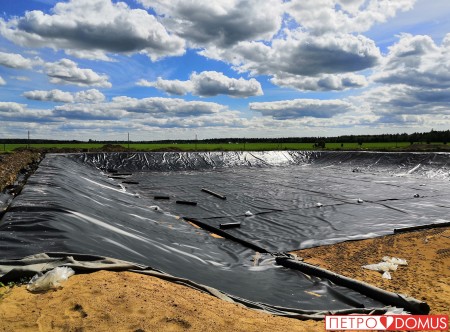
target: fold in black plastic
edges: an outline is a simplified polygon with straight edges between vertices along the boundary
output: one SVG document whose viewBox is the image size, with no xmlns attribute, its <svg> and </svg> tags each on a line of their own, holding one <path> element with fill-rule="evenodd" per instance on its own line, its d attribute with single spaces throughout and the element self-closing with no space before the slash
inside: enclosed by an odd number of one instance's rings
<svg viewBox="0 0 450 332">
<path fill-rule="evenodd" d="M 413 314 L 426 315 L 430 312 L 430 308 L 428 304 L 422 301 L 421 301 L 395 293 L 389 292 L 379 288 L 335 273 L 309 264 L 286 257 L 277 257 L 276 262 L 281 265 L 290 268 L 295 269 L 307 274 L 327 279 L 335 283 L 335 284 L 350 288 L 373 298 L 376 298 L 384 304 L 403 308 Z"/>
<path fill-rule="evenodd" d="M 252 249 L 260 253 L 268 253 L 265 249 L 254 244 L 236 237 L 224 231 L 219 228 L 213 227 L 207 224 L 196 219 L 187 217 L 183 217 L 183 219 L 192 223 L 200 227 L 205 230 L 209 231 L 216 234 L 233 241 L 237 243 L 241 244 L 250 249 Z"/>
</svg>

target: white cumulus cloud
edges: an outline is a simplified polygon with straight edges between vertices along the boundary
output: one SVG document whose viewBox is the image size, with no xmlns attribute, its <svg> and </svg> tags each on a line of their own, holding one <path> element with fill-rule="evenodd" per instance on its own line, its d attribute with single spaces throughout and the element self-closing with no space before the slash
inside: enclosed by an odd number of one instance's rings
<svg viewBox="0 0 450 332">
<path fill-rule="evenodd" d="M 11 122 L 22 122 L 37 123 L 52 122 L 56 121 L 52 118 L 52 111 L 48 110 L 27 109 L 27 105 L 13 102 L 0 102 L 0 120 L 2 123 Z"/>
<path fill-rule="evenodd" d="M 289 1 L 285 3 L 286 11 L 302 28 L 307 30 L 312 34 L 316 35 L 328 33 L 361 33 L 370 29 L 373 25 L 384 22 L 388 19 L 396 16 L 397 12 L 406 11 L 412 9 L 416 0 L 312 0 L 303 0 L 299 1 Z"/>
<path fill-rule="evenodd" d="M 207 1 L 201 0 L 173 0 L 169 1 L 163 0 L 137 0 L 144 5 L 153 8 L 164 17 L 163 22 L 169 30 L 188 40 L 195 46 L 215 45 L 221 47 L 227 47 L 245 40 L 269 40 L 277 33 L 281 26 L 283 13 L 282 0 L 267 0 L 263 1 L 253 0 L 211 0 Z"/>
<path fill-rule="evenodd" d="M 227 110 L 226 106 L 217 103 L 198 101 L 187 101 L 177 98 L 166 98 L 156 97 L 139 99 L 122 96 L 120 97 L 115 97 L 109 105 L 109 107 L 125 110 L 132 113 L 140 113 L 151 114 L 156 117 L 163 117 L 172 116 L 185 117 L 216 113 Z"/>
<path fill-rule="evenodd" d="M 333 75 L 327 74 L 322 74 L 315 77 L 310 77 L 298 75 L 286 74 L 280 74 L 269 80 L 274 84 L 281 87 L 288 87 L 300 90 L 319 91 L 328 91 L 332 90 L 337 91 L 365 87 L 368 83 L 366 77 L 362 75 L 358 75 L 351 73 L 347 74 L 337 74 Z"/>
<path fill-rule="evenodd" d="M 30 59 L 26 58 L 19 54 L 14 53 L 10 53 L 0 52 L 0 65 L 3 66 L 16 69 L 30 69 L 34 66 L 40 64 L 41 64 L 41 60 L 37 58 L 35 59 Z"/>
<path fill-rule="evenodd" d="M 66 92 L 56 89 L 48 91 L 38 90 L 28 91 L 23 93 L 24 97 L 31 100 L 46 101 L 61 102 L 70 103 L 74 101 L 74 99 L 71 93 L 70 92 Z"/>
<path fill-rule="evenodd" d="M 104 101 L 105 97 L 99 90 L 93 89 L 81 91 L 74 93 L 62 91 L 57 89 L 54 89 L 49 91 L 41 90 L 36 90 L 24 92 L 23 96 L 30 100 L 47 101 L 68 103 L 72 103 L 76 102 L 81 103 L 99 103 Z"/>
<path fill-rule="evenodd" d="M 67 51 L 73 55 L 104 60 L 108 58 L 106 54 L 111 53 L 131 54 L 136 53 L 144 53 L 154 60 L 167 56 L 180 55 L 184 54 L 184 42 L 182 38 L 169 34 L 163 25 L 158 21 L 156 17 L 141 9 L 131 9 L 123 2 L 113 2 L 109 0 L 70 0 L 66 2 L 57 2 L 50 15 L 38 10 L 27 11 L 23 17 L 16 17 L 9 20 L 0 19 L 0 34 L 19 45 L 27 47 L 48 47 Z"/>
<path fill-rule="evenodd" d="M 156 82 L 150 82 L 142 80 L 137 83 L 139 85 L 153 87 L 164 91 L 170 94 L 183 95 L 190 93 L 195 96 L 208 97 L 220 95 L 226 95 L 238 98 L 244 98 L 252 96 L 257 96 L 264 95 L 260 84 L 257 80 L 253 78 L 249 80 L 242 78 L 237 79 L 228 77 L 222 73 L 214 71 L 206 71 L 199 73 L 192 73 L 188 81 L 172 80 L 165 80 L 159 77 Z"/>
<path fill-rule="evenodd" d="M 56 84 L 72 84 L 80 86 L 89 86 L 104 87 L 109 88 L 113 85 L 108 81 L 108 76 L 103 74 L 99 74 L 95 72 L 91 69 L 83 69 L 79 68 L 77 64 L 73 61 L 68 59 L 61 59 L 60 61 L 53 63 L 49 63 L 45 64 L 45 72 L 50 78 L 50 82 Z"/>
<path fill-rule="evenodd" d="M 270 102 L 257 102 L 249 104 L 250 109 L 262 113 L 263 116 L 269 116 L 275 119 L 280 120 L 294 119 L 306 117 L 321 118 L 331 118 L 337 115 L 349 112 L 353 110 L 353 105 L 348 102 L 340 100 L 329 100 L 307 99 L 295 99 L 293 100 L 286 100 Z"/>
<path fill-rule="evenodd" d="M 446 35 L 440 46 L 438 45 L 428 36 L 424 35 L 417 35 L 415 36 L 408 34 L 401 35 L 400 41 L 389 48 L 389 53 L 383 64 L 378 71 L 373 77 L 375 81 L 387 84 L 404 84 L 421 88 L 432 88 L 436 89 L 445 88 L 450 88 L 450 33 Z"/>
<path fill-rule="evenodd" d="M 136 83 L 140 86 L 150 87 L 154 87 L 160 90 L 162 90 L 169 94 L 176 95 L 184 95 L 191 91 L 192 91 L 192 85 L 190 81 L 172 80 L 165 80 L 159 77 L 156 82 L 150 82 L 146 80 L 141 80 Z"/>
<path fill-rule="evenodd" d="M 381 58 L 380 51 L 373 41 L 361 35 L 356 36 L 348 34 L 313 36 L 300 31 L 287 34 L 286 38 L 273 40 L 270 45 L 260 42 L 242 42 L 235 46 L 227 49 L 210 48 L 201 52 L 204 56 L 229 62 L 240 72 L 249 72 L 253 75 L 269 75 L 273 77 L 272 82 L 280 86 L 288 86 L 303 90 L 341 90 L 352 87 L 360 87 L 366 85 L 362 77 L 350 74 L 377 66 Z"/>
</svg>

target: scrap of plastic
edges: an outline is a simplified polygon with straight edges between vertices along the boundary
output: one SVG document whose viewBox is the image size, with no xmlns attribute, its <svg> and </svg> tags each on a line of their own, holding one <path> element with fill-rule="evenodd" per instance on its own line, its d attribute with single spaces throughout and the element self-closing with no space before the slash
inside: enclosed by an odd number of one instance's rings
<svg viewBox="0 0 450 332">
<path fill-rule="evenodd" d="M 363 268 L 376 271 L 383 272 L 392 271 L 396 271 L 398 266 L 399 265 L 388 262 L 382 262 L 375 264 L 371 264 L 362 266 Z"/>
<path fill-rule="evenodd" d="M 382 259 L 383 261 L 394 264 L 399 265 L 408 265 L 407 260 L 395 257 L 385 256 Z"/>
<path fill-rule="evenodd" d="M 391 276 L 390 272 L 389 271 L 385 271 L 382 276 L 382 278 L 390 280 L 392 279 Z"/>
<path fill-rule="evenodd" d="M 153 205 L 155 206 L 151 206 L 148 208 L 154 211 L 162 213 L 163 211 L 159 206 Z"/>
<path fill-rule="evenodd" d="M 70 277 L 75 274 L 74 270 L 68 267 L 57 267 L 49 271 L 44 274 L 40 273 L 37 274 L 32 278 L 27 286 L 28 291 L 37 292 L 45 291 L 62 287 L 61 283 L 65 281 Z"/>
<path fill-rule="evenodd" d="M 319 202 L 317 204 L 316 202 L 316 207 L 320 207 L 319 208 L 323 206 L 323 204 Z"/>
<path fill-rule="evenodd" d="M 245 216 L 253 216 L 253 213 L 250 211 L 246 211 L 245 214 Z"/>
</svg>

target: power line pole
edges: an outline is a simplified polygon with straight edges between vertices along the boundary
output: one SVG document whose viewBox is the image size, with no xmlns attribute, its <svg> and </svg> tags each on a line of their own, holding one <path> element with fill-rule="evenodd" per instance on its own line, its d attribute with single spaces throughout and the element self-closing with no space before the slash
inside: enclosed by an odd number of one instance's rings
<svg viewBox="0 0 450 332">
<path fill-rule="evenodd" d="M 130 136 L 128 131 L 128 149 L 130 149 Z"/>
<path fill-rule="evenodd" d="M 30 132 L 28 129 L 28 150 L 30 147 Z"/>
</svg>

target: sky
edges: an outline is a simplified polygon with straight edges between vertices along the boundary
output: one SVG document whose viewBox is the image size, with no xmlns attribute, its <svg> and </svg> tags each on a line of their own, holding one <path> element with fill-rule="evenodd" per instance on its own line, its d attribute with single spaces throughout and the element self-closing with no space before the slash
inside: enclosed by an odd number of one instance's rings
<svg viewBox="0 0 450 332">
<path fill-rule="evenodd" d="M 129 132 L 131 140 L 199 139 L 238 137 L 306 137 L 419 132 L 450 129 L 450 0 L 125 0 L 0 0 L 0 138 L 25 138 L 29 131 L 32 138 L 71 140 L 125 140 Z"/>
</svg>

